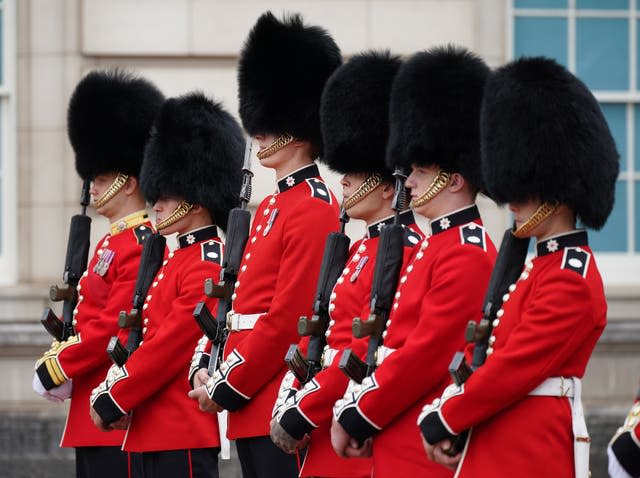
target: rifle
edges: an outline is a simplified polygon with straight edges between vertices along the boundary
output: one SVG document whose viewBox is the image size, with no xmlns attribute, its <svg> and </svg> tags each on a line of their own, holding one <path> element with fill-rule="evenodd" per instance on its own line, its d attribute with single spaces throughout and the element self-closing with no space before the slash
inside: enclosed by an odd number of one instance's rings
<svg viewBox="0 0 640 478">
<path fill-rule="evenodd" d="M 250 213 L 247 209 L 252 190 L 251 179 L 253 175 L 251 171 L 251 160 L 252 140 L 250 136 L 246 141 L 242 172 L 243 180 L 239 197 L 240 201 L 240 207 L 233 208 L 229 214 L 224 258 L 218 284 L 214 284 L 213 279 L 209 278 L 205 281 L 204 288 L 206 297 L 218 298 L 218 307 L 215 319 L 204 302 L 200 302 L 196 305 L 193 315 L 202 330 L 212 342 L 212 350 L 208 370 L 211 377 L 217 369 L 222 360 L 222 355 L 228 332 L 226 325 L 226 318 L 231 309 L 233 293 L 246 243 L 249 237 Z"/>
<path fill-rule="evenodd" d="M 78 300 L 77 286 L 83 274 L 87 268 L 90 240 L 91 218 L 87 215 L 86 210 L 90 201 L 89 197 L 90 181 L 86 179 L 83 183 L 80 201 L 82 208 L 81 214 L 74 215 L 71 219 L 63 276 L 63 281 L 66 287 L 61 288 L 56 285 L 50 286 L 49 297 L 53 302 L 63 301 L 62 320 L 49 307 L 45 308 L 40 320 L 45 329 L 58 341 L 64 341 L 75 334 L 73 323 L 73 312 L 76 307 Z"/>
<path fill-rule="evenodd" d="M 505 231 L 498 255 L 491 276 L 483 304 L 483 316 L 479 324 L 472 320 L 468 323 L 465 336 L 468 343 L 475 342 L 471 365 L 467 364 L 464 352 L 456 352 L 449 366 L 449 372 L 455 384 L 461 386 L 472 374 L 479 367 L 483 365 L 486 360 L 489 341 L 494 327 L 493 323 L 503 303 L 503 295 L 508 292 L 509 286 L 515 282 L 521 273 L 529 247 L 529 238 L 517 238 L 512 234 L 513 228 Z M 467 436 L 467 431 L 454 440 L 448 453 L 454 455 L 461 451 Z"/>
<path fill-rule="evenodd" d="M 317 284 L 317 288 L 313 306 L 313 314 L 310 320 L 305 316 L 300 316 L 298 323 L 298 332 L 300 336 L 311 336 L 309 341 L 306 358 L 304 357 L 297 344 L 291 344 L 285 356 L 285 361 L 295 376 L 303 385 L 310 381 L 322 368 L 321 358 L 324 348 L 327 343 L 325 333 L 329 326 L 330 317 L 329 310 L 330 296 L 337 280 L 340 276 L 348 259 L 350 242 L 349 238 L 344 232 L 345 226 L 349 219 L 343 206 L 340 214 L 341 228 L 340 232 L 333 232 L 328 235 L 325 245 L 320 273 Z"/>
<path fill-rule="evenodd" d="M 140 260 L 132 302 L 132 308 L 129 313 L 120 310 L 118 323 L 120 328 L 129 328 L 129 332 L 126 347 L 121 344 L 117 337 L 112 337 L 106 350 L 113 362 L 121 366 L 125 363 L 127 358 L 136 350 L 142 338 L 142 308 L 152 282 L 162 265 L 164 258 L 166 243 L 165 237 L 156 232 L 145 240 Z"/>
<path fill-rule="evenodd" d="M 359 383 L 366 377 L 375 372 L 378 348 L 383 344 L 383 335 L 390 312 L 398 282 L 403 261 L 404 245 L 404 230 L 399 221 L 399 213 L 405 209 L 406 199 L 406 192 L 404 184 L 407 176 L 406 172 L 397 167 L 393 174 L 395 181 L 395 191 L 392 204 L 395 214 L 394 223 L 383 227 L 380 236 L 380 240 L 377 253 L 371 292 L 370 307 L 370 316 L 363 322 L 359 316 L 353 319 L 352 329 L 353 335 L 357 338 L 369 337 L 366 359 L 364 363 L 351 349 L 345 349 L 339 363 L 339 368 L 351 379 Z"/>
</svg>

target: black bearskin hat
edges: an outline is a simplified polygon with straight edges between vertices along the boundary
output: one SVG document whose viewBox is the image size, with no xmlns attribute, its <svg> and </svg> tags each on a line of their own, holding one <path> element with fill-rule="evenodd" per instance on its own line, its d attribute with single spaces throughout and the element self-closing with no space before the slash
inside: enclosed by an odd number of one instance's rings
<svg viewBox="0 0 640 478">
<path fill-rule="evenodd" d="M 616 180 L 619 168 L 619 156 L 606 121 L 596 100 L 587 87 L 571 73 L 551 59 L 538 57 L 519 59 L 498 69 L 488 81 L 482 111 L 482 168 L 487 188 L 497 202 L 522 202 L 535 197 L 543 201 L 564 203 L 572 209 L 585 226 L 598 229 L 603 226 L 613 207 Z"/>
<path fill-rule="evenodd" d="M 390 132 L 387 150 L 387 161 L 390 167 L 397 165 L 407 167 L 413 163 L 424 166 L 436 165 L 447 172 L 458 172 L 468 181 L 479 189 L 483 190 L 480 163 L 480 110 L 483 90 L 490 71 L 484 62 L 474 54 L 463 48 L 447 45 L 415 54 L 403 64 L 393 83 L 390 107 Z"/>
<path fill-rule="evenodd" d="M 97 175 L 112 172 L 117 172 L 138 177 L 143 157 L 145 143 L 148 139 L 151 126 L 164 98 L 161 92 L 149 81 L 120 70 L 90 72 L 77 85 L 70 99 L 67 116 L 67 125 L 69 138 L 75 153 L 75 166 L 78 173 L 84 180 L 91 180 Z"/>
<path fill-rule="evenodd" d="M 320 113 L 324 147 L 323 161 L 332 169 L 342 174 L 353 173 L 380 173 L 387 179 L 392 179 L 391 172 L 385 165 L 385 156 L 389 125 L 389 98 L 393 79 L 401 64 L 401 60 L 387 52 L 367 52 L 354 57 L 335 71 L 329 79 L 323 91 Z"/>
<path fill-rule="evenodd" d="M 164 195 L 182 198 L 190 203 L 202 205 L 209 210 L 218 225 L 225 231 L 229 212 L 238 203 L 241 184 L 241 173 L 245 144 L 242 131 L 236 120 L 218 104 L 213 102 L 197 91 L 180 97 L 167 99 L 162 106 L 154 124 L 145 152 L 141 173 L 141 187 L 146 199 L 152 203 Z"/>
<path fill-rule="evenodd" d="M 297 139 L 310 141 L 320 153 L 322 148 L 319 114 L 320 97 L 325 83 L 334 70 L 341 64 L 341 52 L 327 31 L 317 26 L 306 26 L 299 15 L 292 15 L 280 21 L 270 12 L 266 12 L 259 19 L 249 34 L 240 54 L 238 70 L 239 92 L 239 110 L 244 128 L 250 135 L 263 134 L 281 135 L 287 132 Z"/>
</svg>

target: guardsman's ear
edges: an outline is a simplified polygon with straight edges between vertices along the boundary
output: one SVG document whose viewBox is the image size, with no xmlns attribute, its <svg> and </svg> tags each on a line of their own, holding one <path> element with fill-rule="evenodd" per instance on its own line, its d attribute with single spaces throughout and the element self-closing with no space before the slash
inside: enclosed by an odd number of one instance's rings
<svg viewBox="0 0 640 478">
<path fill-rule="evenodd" d="M 383 199 L 387 200 L 393 198 L 393 196 L 395 192 L 395 186 L 385 181 L 381 184 L 382 190 L 382 195 Z"/>
<path fill-rule="evenodd" d="M 138 179 L 135 177 L 130 175 L 127 179 L 123 188 L 124 191 L 127 196 L 130 196 L 139 190 L 139 186 Z"/>
<path fill-rule="evenodd" d="M 457 192 L 461 190 L 465 186 L 466 182 L 465 178 L 459 173 L 452 173 L 450 180 L 447 186 L 451 192 Z"/>
</svg>

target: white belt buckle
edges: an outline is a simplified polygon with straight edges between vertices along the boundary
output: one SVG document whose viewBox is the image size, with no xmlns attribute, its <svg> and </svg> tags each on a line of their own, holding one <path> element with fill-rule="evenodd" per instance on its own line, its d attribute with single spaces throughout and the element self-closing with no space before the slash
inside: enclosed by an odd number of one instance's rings
<svg viewBox="0 0 640 478">
<path fill-rule="evenodd" d="M 230 310 L 227 314 L 226 316 L 227 320 L 226 319 L 227 328 L 229 331 L 234 330 L 233 326 L 234 324 L 234 320 L 235 318 L 237 323 L 237 314 L 232 310 Z"/>
</svg>

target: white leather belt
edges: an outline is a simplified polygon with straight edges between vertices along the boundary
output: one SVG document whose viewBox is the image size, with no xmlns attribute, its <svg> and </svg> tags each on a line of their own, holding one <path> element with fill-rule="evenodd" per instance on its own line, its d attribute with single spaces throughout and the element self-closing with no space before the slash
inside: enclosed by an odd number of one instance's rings
<svg viewBox="0 0 640 478">
<path fill-rule="evenodd" d="M 581 399 L 581 380 L 576 377 L 552 377 L 547 379 L 529 394 L 531 396 L 543 396 L 566 397 L 570 399 L 572 414 L 572 428 L 574 439 L 574 451 L 575 473 L 576 478 L 589 478 L 589 449 L 591 440 L 588 434 Z"/>
<path fill-rule="evenodd" d="M 325 347 L 325 348 L 322 355 L 322 364 L 324 370 L 330 366 L 337 355 L 339 351 L 339 350 L 328 347 Z"/>
<path fill-rule="evenodd" d="M 259 318 L 266 313 L 250 314 L 240 314 L 235 312 L 232 310 L 227 313 L 227 327 L 229 331 L 236 331 L 249 330 L 253 329 Z"/>
<path fill-rule="evenodd" d="M 390 348 L 383 345 L 383 346 L 378 347 L 376 355 L 376 362 L 377 366 L 380 366 L 383 362 L 387 358 L 394 352 L 396 351 L 396 349 Z"/>
</svg>

